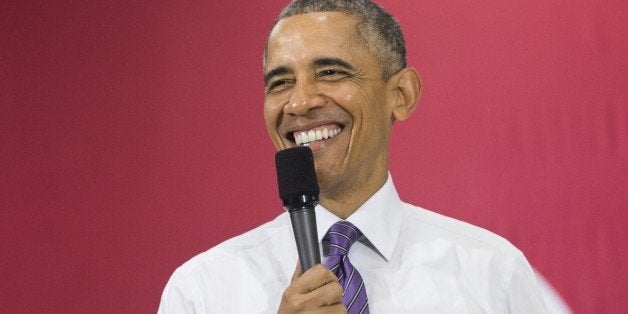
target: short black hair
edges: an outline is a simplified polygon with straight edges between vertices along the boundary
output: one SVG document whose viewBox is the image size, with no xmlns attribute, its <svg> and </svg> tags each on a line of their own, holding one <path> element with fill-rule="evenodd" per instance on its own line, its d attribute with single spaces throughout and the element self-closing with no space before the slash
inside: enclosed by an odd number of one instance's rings
<svg viewBox="0 0 628 314">
<path fill-rule="evenodd" d="M 406 67 L 406 53 L 405 42 L 402 31 L 399 25 L 392 15 L 386 11 L 380 6 L 369 0 L 294 0 L 286 6 L 280 14 L 272 28 L 271 31 L 278 22 L 285 18 L 297 15 L 318 12 L 341 12 L 352 16 L 357 19 L 357 35 L 364 42 L 366 49 L 370 52 L 379 60 L 383 78 L 386 82 L 393 75 L 402 69 Z"/>
</svg>

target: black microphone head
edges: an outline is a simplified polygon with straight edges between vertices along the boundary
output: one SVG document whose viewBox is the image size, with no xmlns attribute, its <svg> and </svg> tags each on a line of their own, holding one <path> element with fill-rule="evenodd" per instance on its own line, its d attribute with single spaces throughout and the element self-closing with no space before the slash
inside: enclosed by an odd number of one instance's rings
<svg viewBox="0 0 628 314">
<path fill-rule="evenodd" d="M 282 150 L 276 153 L 275 159 L 277 174 L 279 194 L 287 210 L 296 206 L 308 205 L 315 206 L 318 202 L 319 188 L 315 171 L 313 154 L 310 148 L 305 146 L 301 146 Z"/>
</svg>

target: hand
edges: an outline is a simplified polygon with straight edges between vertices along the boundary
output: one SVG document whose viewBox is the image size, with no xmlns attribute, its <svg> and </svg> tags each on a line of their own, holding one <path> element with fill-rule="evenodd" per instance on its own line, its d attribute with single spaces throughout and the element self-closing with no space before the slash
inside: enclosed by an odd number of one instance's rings
<svg viewBox="0 0 628 314">
<path fill-rule="evenodd" d="M 346 313 L 346 309 L 342 301 L 342 296 L 343 290 L 336 276 L 327 268 L 321 264 L 315 265 L 304 273 L 302 273 L 300 264 L 298 262 L 290 284 L 284 291 L 278 313 L 300 313 L 304 312 L 325 313 Z"/>
</svg>

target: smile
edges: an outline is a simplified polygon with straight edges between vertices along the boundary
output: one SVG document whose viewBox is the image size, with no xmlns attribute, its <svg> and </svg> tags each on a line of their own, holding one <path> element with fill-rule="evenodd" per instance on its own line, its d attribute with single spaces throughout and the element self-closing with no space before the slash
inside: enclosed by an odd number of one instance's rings
<svg viewBox="0 0 628 314">
<path fill-rule="evenodd" d="M 316 141 L 324 140 L 329 139 L 337 135 L 342 130 L 338 127 L 320 127 L 316 128 L 306 131 L 298 131 L 293 133 L 294 138 L 297 145 L 302 145 L 307 146 Z"/>
</svg>

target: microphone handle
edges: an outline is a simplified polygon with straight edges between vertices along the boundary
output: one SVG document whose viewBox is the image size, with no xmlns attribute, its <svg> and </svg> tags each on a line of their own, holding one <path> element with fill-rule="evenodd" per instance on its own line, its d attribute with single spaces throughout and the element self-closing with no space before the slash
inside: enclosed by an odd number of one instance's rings
<svg viewBox="0 0 628 314">
<path fill-rule="evenodd" d="M 302 271 L 304 272 L 313 266 L 322 262 L 321 261 L 317 231 L 315 211 L 313 207 L 304 206 L 292 209 L 289 211 L 293 230 Z"/>
</svg>

